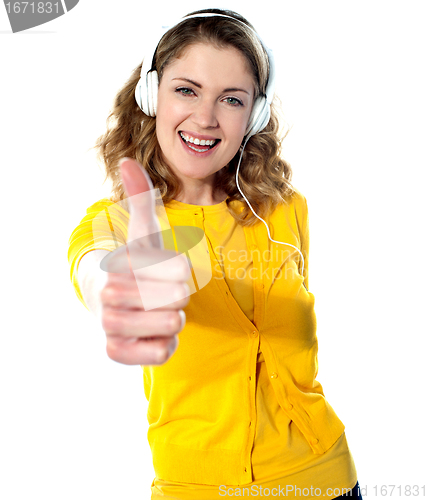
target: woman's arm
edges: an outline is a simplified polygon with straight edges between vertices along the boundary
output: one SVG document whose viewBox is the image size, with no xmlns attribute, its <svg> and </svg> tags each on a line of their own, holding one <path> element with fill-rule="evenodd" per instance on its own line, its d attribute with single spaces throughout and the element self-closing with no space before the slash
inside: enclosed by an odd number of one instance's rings
<svg viewBox="0 0 428 500">
<path fill-rule="evenodd" d="M 107 250 L 96 249 L 86 253 L 81 259 L 78 265 L 77 276 L 79 287 L 85 302 L 90 311 L 99 319 L 101 319 L 102 306 L 101 301 L 101 291 L 107 283 L 107 273 L 100 268 L 100 262 L 110 252 Z"/>
<path fill-rule="evenodd" d="M 185 326 L 185 315 L 183 308 L 188 304 L 190 292 L 187 283 L 191 275 L 188 259 L 184 254 L 179 254 L 175 251 L 164 249 L 160 233 L 151 231 L 157 222 L 154 202 L 151 196 L 138 196 L 153 189 L 149 178 L 136 161 L 127 159 L 120 165 L 125 188 L 129 194 L 130 216 L 126 243 L 111 251 L 103 249 L 92 249 L 83 256 L 74 272 L 75 286 L 80 288 L 80 294 L 87 308 L 99 319 L 106 336 L 107 343 L 106 348 L 108 356 L 115 361 L 125 364 L 156 365 L 165 363 L 176 350 L 178 343 L 178 334 Z M 144 237 L 153 233 L 158 240 L 149 241 Z M 99 241 L 95 230 L 92 240 L 103 243 L 107 235 Z M 100 264 L 108 253 L 108 260 L 104 261 L 102 270 Z M 73 252 L 68 257 L 73 261 Z M 98 232 L 103 233 L 101 225 Z"/>
</svg>

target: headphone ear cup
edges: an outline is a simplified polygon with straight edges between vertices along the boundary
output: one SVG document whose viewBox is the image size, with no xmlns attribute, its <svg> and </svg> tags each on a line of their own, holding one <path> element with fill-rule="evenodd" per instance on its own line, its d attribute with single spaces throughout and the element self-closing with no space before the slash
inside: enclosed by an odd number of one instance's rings
<svg viewBox="0 0 428 500">
<path fill-rule="evenodd" d="M 143 97 L 143 89 L 145 90 L 146 87 L 145 82 L 143 77 L 140 77 L 135 89 L 135 98 L 138 105 L 141 110 L 146 114 L 147 114 L 144 108 L 144 102 L 148 102 Z"/>
<path fill-rule="evenodd" d="M 147 114 L 152 117 L 156 117 L 158 92 L 159 80 L 157 71 L 152 71 L 147 74 L 147 96 L 148 110 Z"/>
<path fill-rule="evenodd" d="M 256 134 L 261 131 L 265 128 L 269 120 L 270 116 L 270 107 L 265 97 L 260 96 L 255 100 L 250 118 L 245 135 L 249 137 Z"/>
<path fill-rule="evenodd" d="M 135 98 L 138 105 L 143 112 L 147 115 L 152 117 L 156 116 L 157 105 L 158 85 L 158 75 L 156 71 L 152 71 L 146 75 L 141 77 L 136 86 L 135 91 Z"/>
</svg>

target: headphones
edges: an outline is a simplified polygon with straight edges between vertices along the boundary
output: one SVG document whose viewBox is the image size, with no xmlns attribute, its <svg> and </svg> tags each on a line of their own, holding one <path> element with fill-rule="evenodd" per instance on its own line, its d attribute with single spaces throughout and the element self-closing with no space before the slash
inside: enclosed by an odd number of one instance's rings
<svg viewBox="0 0 428 500">
<path fill-rule="evenodd" d="M 257 97 L 254 103 L 245 134 L 247 138 L 251 137 L 264 129 L 268 123 L 270 118 L 270 105 L 273 98 L 275 86 L 275 70 L 273 54 L 271 50 L 264 44 L 259 35 L 246 24 L 239 20 L 233 17 L 221 14 L 213 13 L 199 13 L 183 18 L 168 29 L 168 31 L 184 21 L 194 18 L 202 17 L 206 18 L 211 17 L 219 17 L 228 18 L 240 23 L 255 34 L 268 55 L 269 65 L 269 77 L 266 88 L 266 94 L 262 96 Z M 139 80 L 135 89 L 135 98 L 138 105 L 145 114 L 152 117 L 156 116 L 159 80 L 157 71 L 152 69 L 155 55 L 160 40 L 165 33 L 156 41 L 156 44 L 148 54 L 150 55 L 144 58 L 142 66 Z"/>
</svg>

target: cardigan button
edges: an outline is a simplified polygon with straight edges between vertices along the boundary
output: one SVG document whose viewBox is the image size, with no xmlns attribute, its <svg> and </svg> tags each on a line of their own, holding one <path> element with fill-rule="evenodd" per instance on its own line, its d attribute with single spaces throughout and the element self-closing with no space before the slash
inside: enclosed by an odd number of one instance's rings
<svg viewBox="0 0 428 500">
<path fill-rule="evenodd" d="M 317 445 L 319 442 L 320 441 L 316 438 L 312 438 L 314 439 L 311 439 L 311 444 L 313 445 Z"/>
<path fill-rule="evenodd" d="M 253 337 L 257 337 L 258 336 L 258 332 L 256 331 L 252 331 L 251 334 Z"/>
<path fill-rule="evenodd" d="M 289 411 L 293 409 L 293 404 L 289 403 L 287 407 L 287 411 L 288 409 Z"/>
<path fill-rule="evenodd" d="M 275 372 L 274 372 L 269 376 L 273 379 L 278 377 L 278 374 Z"/>
<path fill-rule="evenodd" d="M 258 283 L 257 285 L 256 283 L 256 288 L 257 290 L 261 290 L 264 289 L 264 284 L 262 283 Z"/>
</svg>

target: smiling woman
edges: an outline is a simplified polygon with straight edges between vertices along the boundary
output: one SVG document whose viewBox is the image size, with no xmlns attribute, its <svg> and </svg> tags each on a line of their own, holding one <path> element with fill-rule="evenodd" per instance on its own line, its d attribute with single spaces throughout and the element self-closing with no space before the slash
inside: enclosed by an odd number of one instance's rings
<svg viewBox="0 0 428 500">
<path fill-rule="evenodd" d="M 191 74 L 178 73 L 173 77 L 178 78 L 170 88 L 184 99 L 199 101 L 201 87 L 206 81 L 206 72 L 199 71 L 199 64 L 213 76 L 212 54 L 217 56 L 216 68 L 225 75 L 220 53 L 235 53 L 240 68 L 246 67 L 236 82 L 229 77 L 216 88 L 224 98 L 217 102 L 233 107 L 235 115 L 254 112 L 253 103 L 266 94 L 269 74 L 273 72 L 268 55 L 251 25 L 241 15 L 227 11 L 232 17 L 189 17 L 166 32 L 155 48 L 134 71 L 128 81 L 117 95 L 108 122 L 108 131 L 97 140 L 98 155 L 106 167 L 106 177 L 112 181 L 112 201 L 128 206 L 119 170 L 119 160 L 124 157 L 136 158 L 149 175 L 154 187 L 159 189 L 164 203 L 178 199 L 185 188 L 173 168 L 169 164 L 159 143 L 157 107 L 162 104 L 156 99 L 163 86 L 164 74 L 178 64 L 185 64 L 191 70 Z M 263 133 L 252 134 L 243 152 L 242 163 L 245 167 L 240 174 L 239 183 L 243 194 L 257 210 L 259 216 L 264 217 L 294 192 L 291 182 L 291 168 L 281 156 L 281 144 L 276 106 L 272 103 L 266 106 L 268 120 L 263 127 Z M 243 210 L 236 210 L 235 201 L 245 201 L 237 187 L 235 176 L 239 160 L 241 141 L 232 158 L 216 172 L 213 202 L 225 200 L 231 216 L 241 224 L 250 226 L 256 224 L 257 220 L 248 205 L 244 204 Z M 191 64 L 185 53 L 191 50 L 196 44 L 210 54 L 208 59 L 200 57 L 197 64 Z M 210 130 L 193 137 L 202 140 L 201 136 L 217 139 L 217 135 Z M 252 116 L 241 138 L 243 140 L 257 120 Z M 251 85 L 239 83 L 241 79 L 251 76 Z M 214 9 L 208 9 L 200 12 L 227 12 Z M 237 72 L 229 65 L 230 71 L 236 76 Z M 198 74 L 202 76 L 201 82 L 197 78 Z M 192 127 L 188 132 L 197 132 Z M 202 54 L 200 49 L 194 55 Z"/>
<path fill-rule="evenodd" d="M 211 9 L 191 14 L 169 29 L 117 96 L 107 132 L 97 143 L 113 186 L 112 196 L 95 203 L 71 236 L 69 255 L 72 281 L 80 301 L 99 316 L 106 335 L 108 357 L 123 364 L 140 364 L 144 371 L 144 388 L 148 403 L 148 436 L 156 475 L 151 486 L 152 499 L 213 500 L 231 491 L 241 497 L 260 490 L 265 498 L 276 498 L 284 489 L 290 499 L 312 496 L 331 500 L 352 489 L 352 496 L 359 500 L 357 474 L 341 421 L 327 401 L 318 380 L 318 347 L 313 293 L 309 292 L 308 267 L 309 231 L 306 198 L 290 185 L 291 169 L 281 157 L 275 106 L 271 105 L 274 91 L 274 58 L 246 20 L 234 12 Z M 153 186 L 160 191 L 172 231 L 161 231 L 153 198 Z M 197 280 L 199 269 L 193 251 L 203 235 L 202 253 L 210 273 L 204 284 Z M 257 221 L 260 216 L 269 219 L 266 228 Z M 185 245 L 178 235 L 185 234 Z"/>
</svg>

